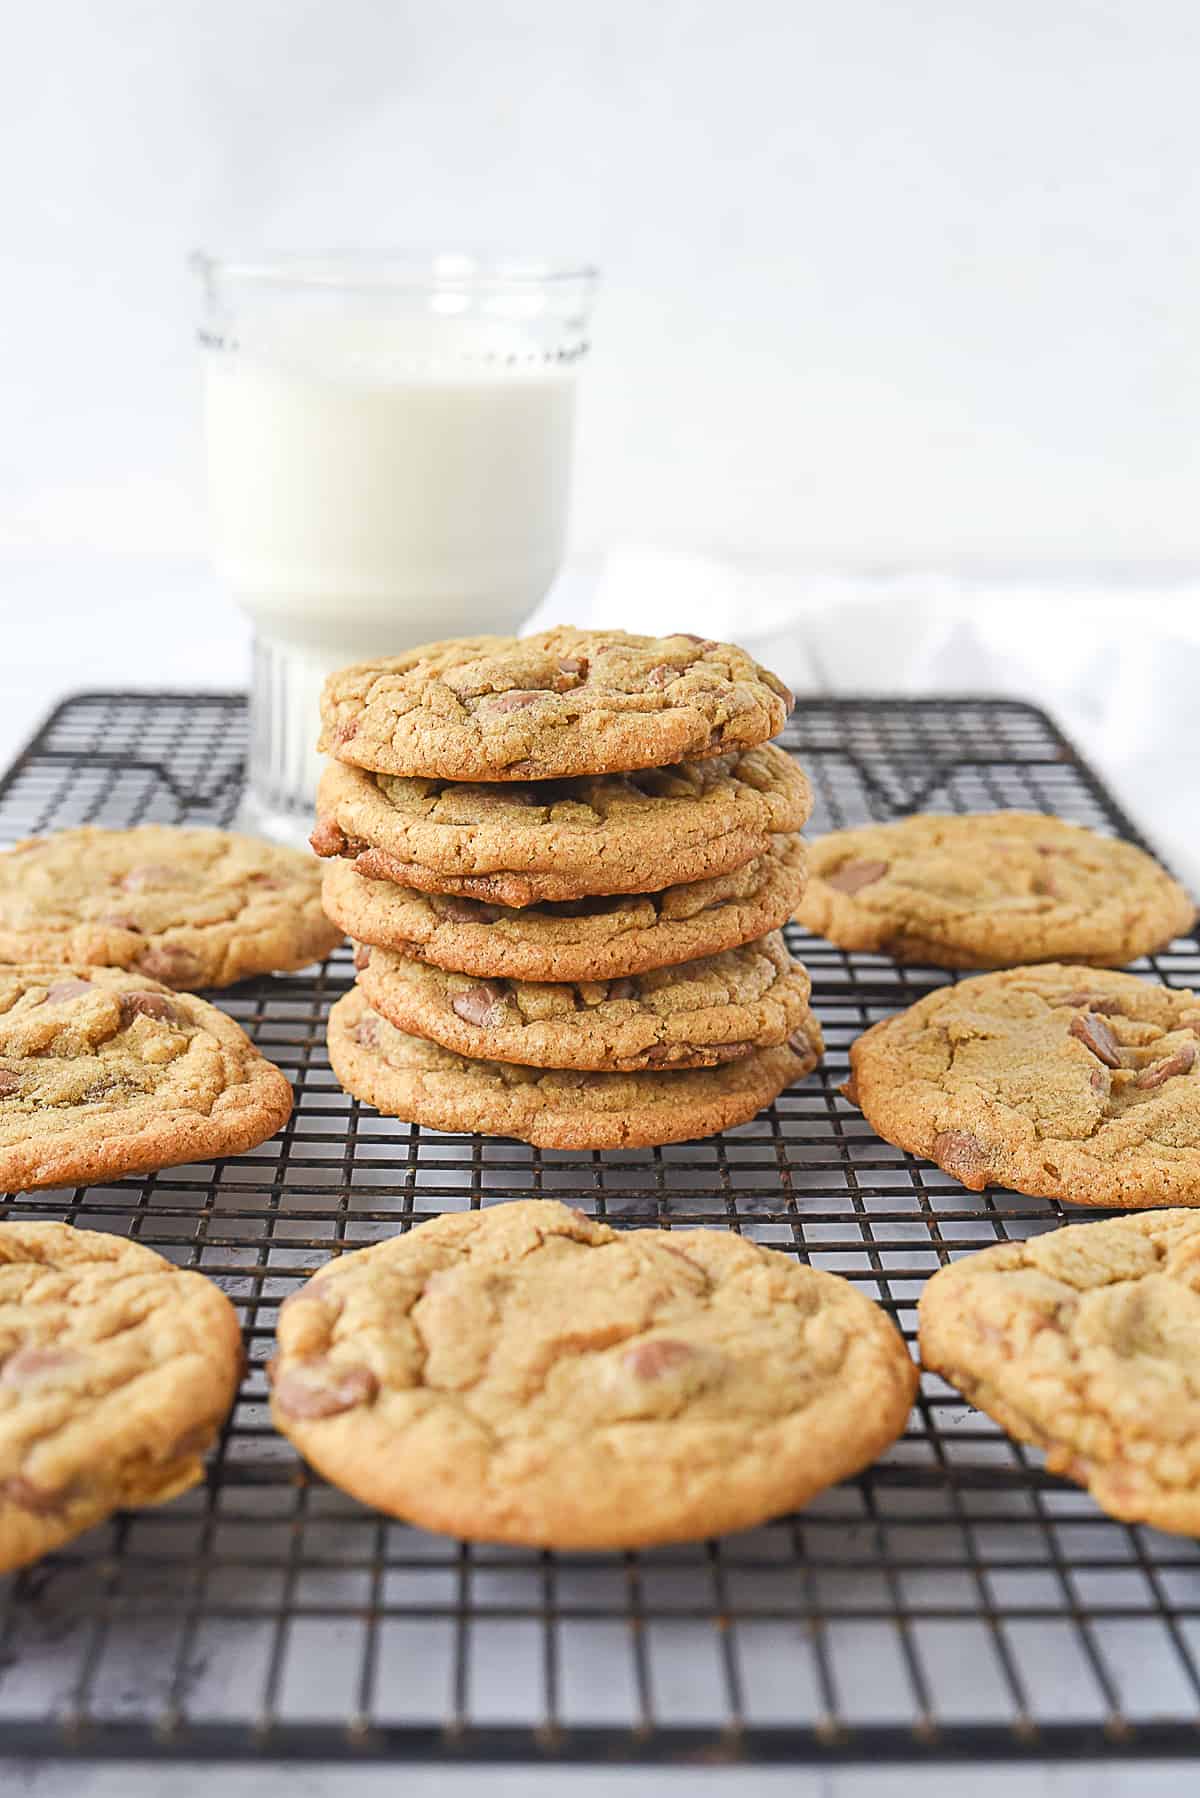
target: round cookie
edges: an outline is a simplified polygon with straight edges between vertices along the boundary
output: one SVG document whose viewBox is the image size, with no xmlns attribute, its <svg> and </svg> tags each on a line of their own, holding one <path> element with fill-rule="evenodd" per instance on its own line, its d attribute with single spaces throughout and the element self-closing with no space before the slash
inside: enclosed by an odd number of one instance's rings
<svg viewBox="0 0 1200 1798">
<path fill-rule="evenodd" d="M 325 1477 L 369 1504 L 433 1530 L 473 1539 L 568 1549 L 629 1548 L 744 1529 L 792 1509 L 874 1460 L 903 1430 L 916 1389 L 916 1371 L 898 1333 L 879 1308 L 845 1280 L 721 1230 L 616 1232 L 556 1202 L 523 1201 L 432 1219 L 410 1232 L 330 1262 L 281 1307 L 271 1400 L 275 1424 Z"/>
<path fill-rule="evenodd" d="M 1107 1207 L 1200 1204 L 1200 997 L 1126 974 L 1053 964 L 994 973 L 937 990 L 901 1014 L 874 1025 L 850 1047 L 851 1080 L 845 1090 L 882 1138 L 928 1158 L 974 1191 L 991 1184 L 1078 1204 Z"/>
<path fill-rule="evenodd" d="M 328 1043 L 332 1071 L 345 1090 L 386 1114 L 446 1132 L 474 1132 L 515 1138 L 549 1149 L 594 1149 L 649 1146 L 696 1139 L 749 1120 L 788 1086 L 812 1070 L 824 1049 L 818 1023 L 809 1012 L 788 1043 L 755 1052 L 742 1060 L 707 1069 L 624 1073 L 547 1070 L 463 1057 L 425 1039 L 401 1032 L 371 1010 L 364 993 L 355 988 L 334 1005 L 329 1016 Z"/>
<path fill-rule="evenodd" d="M 806 851 L 799 835 L 780 835 L 763 855 L 725 874 L 648 893 L 610 895 L 517 909 L 449 895 L 430 894 L 360 875 L 352 864 L 335 858 L 326 865 L 321 895 L 327 913 L 349 936 L 455 972 L 531 981 L 602 980 L 624 977 L 722 952 L 767 934 L 786 923 L 803 889 Z"/>
<path fill-rule="evenodd" d="M 161 1503 L 199 1483 L 204 1452 L 213 1443 L 234 1399 L 243 1365 L 241 1334 L 232 1305 L 214 1283 L 197 1272 L 181 1270 L 136 1241 L 53 1223 L 0 1223 L 0 1570 L 24 1565 L 101 1522 L 118 1509 Z"/>
<path fill-rule="evenodd" d="M 552 983 L 509 982 L 446 972 L 377 947 L 358 951 L 359 983 L 370 1007 L 402 1031 L 429 1039 L 462 1055 L 546 1068 L 606 1071 L 710 1067 L 745 1058 L 756 1050 L 782 1043 L 806 1022 L 811 986 L 806 970 L 790 959 L 780 932 L 759 941 L 690 963 L 608 982 Z"/>
<path fill-rule="evenodd" d="M 0 1190 L 89 1183 L 245 1151 L 267 1139 L 288 1120 L 292 1107 L 292 1089 L 283 1074 L 257 1051 L 235 1021 L 200 999 L 115 968 L 0 967 Z"/>
<path fill-rule="evenodd" d="M 933 1275 L 919 1302 L 921 1358 L 925 1367 L 940 1374 L 1013 1436 L 1046 1449 L 1048 1469 L 1085 1485 L 1102 1509 L 1120 1519 L 1193 1536 L 1200 1534 L 1200 1214 L 1169 1210 L 1067 1227 L 972 1254 Z"/>
<path fill-rule="evenodd" d="M 1197 910 L 1182 887 L 1138 847 L 1053 817 L 1011 810 L 960 816 L 918 814 L 892 822 L 833 832 L 810 845 L 810 875 L 796 921 L 845 949 L 884 952 L 899 961 L 955 969 L 985 969 L 1056 960 L 1118 966 L 1157 949 L 1191 928 Z"/>
<path fill-rule="evenodd" d="M 174 988 L 224 986 L 253 974 L 298 969 L 326 956 L 342 936 L 321 910 L 319 866 L 309 854 L 215 829 L 144 825 L 118 831 L 84 826 L 25 840 L 0 855 L 0 962 L 57 962 L 130 968 Z"/>
<path fill-rule="evenodd" d="M 418 646 L 401 657 L 348 667 L 328 678 L 322 695 L 320 748 L 345 762 L 378 772 L 464 781 L 560 778 L 665 765 L 757 746 L 781 730 L 793 702 L 785 685 L 737 647 L 684 634 L 661 638 L 561 627 L 526 638 L 472 637 Z"/>
<path fill-rule="evenodd" d="M 571 901 L 597 894 L 653 891 L 729 872 L 768 852 L 774 834 L 799 830 L 812 806 L 809 785 L 793 758 L 771 745 L 735 756 L 645 771 L 508 787 L 390 777 L 329 763 L 318 789 L 318 823 L 311 840 L 318 855 L 351 857 L 358 873 L 405 886 L 521 908 L 537 903 Z"/>
</svg>

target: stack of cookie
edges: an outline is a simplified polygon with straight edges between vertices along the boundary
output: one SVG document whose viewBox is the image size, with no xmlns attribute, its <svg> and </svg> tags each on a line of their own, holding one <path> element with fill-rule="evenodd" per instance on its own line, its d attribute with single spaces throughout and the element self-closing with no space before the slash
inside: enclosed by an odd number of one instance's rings
<svg viewBox="0 0 1200 1798">
<path fill-rule="evenodd" d="M 321 746 L 333 756 L 320 785 L 314 849 L 332 860 L 323 885 L 327 914 L 358 942 L 359 985 L 331 1011 L 330 1060 L 343 1087 L 385 1113 L 445 1130 L 483 1131 L 566 1149 L 639 1146 L 694 1138 L 746 1120 L 815 1064 L 822 1049 L 804 968 L 790 960 L 779 931 L 804 892 L 805 858 L 798 832 L 809 812 L 809 786 L 792 758 L 766 741 L 785 721 L 790 697 L 778 679 L 737 648 L 683 635 L 661 639 L 560 628 L 529 639 L 478 638 L 422 647 L 398 659 L 343 670 L 325 687 Z"/>
</svg>

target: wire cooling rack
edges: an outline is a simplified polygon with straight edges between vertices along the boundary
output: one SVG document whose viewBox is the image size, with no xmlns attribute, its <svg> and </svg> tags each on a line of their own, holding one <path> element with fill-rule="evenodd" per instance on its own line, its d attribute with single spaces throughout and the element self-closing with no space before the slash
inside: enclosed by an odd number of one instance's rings
<svg viewBox="0 0 1200 1798">
<path fill-rule="evenodd" d="M 270 1426 L 263 1372 L 279 1301 L 322 1260 L 449 1210 L 516 1197 L 561 1197 L 616 1224 L 730 1228 L 852 1278 L 912 1333 L 920 1285 L 947 1258 L 1062 1222 L 1059 1206 L 995 1190 L 978 1196 L 879 1140 L 838 1094 L 849 1042 L 864 1026 L 949 977 L 796 936 L 830 1046 L 824 1066 L 748 1125 L 714 1139 L 656 1150 L 571 1154 L 412 1127 L 375 1116 L 339 1092 L 324 1052 L 325 1011 L 353 978 L 344 950 L 308 975 L 254 980 L 218 996 L 295 1084 L 296 1114 L 276 1139 L 244 1157 L 73 1191 L 9 1196 L 4 1217 L 56 1218 L 130 1235 L 215 1279 L 241 1309 L 252 1364 L 205 1486 L 161 1509 L 123 1515 L 0 1585 L 0 1753 L 81 1756 L 722 1761 L 1191 1755 L 1200 1750 L 1200 1557 L 1192 1543 L 1113 1522 L 930 1376 L 905 1436 L 872 1471 L 821 1496 L 803 1514 L 724 1540 L 623 1555 L 554 1554 L 462 1545 L 375 1515 L 312 1477 Z M 1091 771 L 1042 713 L 996 700 L 889 701 L 805 700 L 785 737 L 813 778 L 818 829 L 924 809 L 1032 808 L 1137 836 Z M 237 696 L 103 693 L 65 701 L 0 783 L 0 838 L 83 822 L 230 823 L 238 801 L 245 743 L 245 703 Z M 1200 951 L 1191 940 L 1141 966 L 1180 986 L 1200 980 Z"/>
</svg>

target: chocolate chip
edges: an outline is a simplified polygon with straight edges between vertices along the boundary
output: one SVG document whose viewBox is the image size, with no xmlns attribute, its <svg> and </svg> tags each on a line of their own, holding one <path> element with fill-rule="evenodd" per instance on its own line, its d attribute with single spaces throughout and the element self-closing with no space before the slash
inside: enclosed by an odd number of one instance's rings
<svg viewBox="0 0 1200 1798">
<path fill-rule="evenodd" d="M 334 820 L 320 817 L 309 838 L 310 846 L 319 857 L 337 857 L 345 854 L 349 846 L 349 840 L 338 824 Z"/>
<path fill-rule="evenodd" d="M 99 921 L 103 924 L 113 928 L 118 928 L 141 934 L 140 927 L 135 919 L 127 913 L 110 913 L 104 915 Z"/>
<path fill-rule="evenodd" d="M 637 1379 L 655 1380 L 695 1359 L 695 1350 L 686 1343 L 672 1339 L 661 1338 L 638 1344 L 626 1351 L 623 1357 L 624 1363 Z"/>
<path fill-rule="evenodd" d="M 1068 1034 L 1080 1041 L 1109 1068 L 1118 1068 L 1122 1065 L 1117 1041 L 1102 1016 L 1090 1013 L 1080 1013 L 1072 1019 Z"/>
<path fill-rule="evenodd" d="M 355 949 L 353 960 L 354 967 L 358 971 L 363 971 L 369 966 L 371 952 L 368 946 L 359 944 Z"/>
<path fill-rule="evenodd" d="M 5 1385 L 19 1388 L 36 1383 L 45 1375 L 57 1373 L 79 1364 L 82 1358 L 77 1352 L 69 1349 L 29 1344 L 18 1349 L 6 1359 L 0 1372 L 0 1379 Z"/>
<path fill-rule="evenodd" d="M 71 978 L 55 982 L 48 988 L 44 1002 L 61 1003 L 93 990 L 89 982 L 83 979 Z"/>
<path fill-rule="evenodd" d="M 632 978 L 623 977 L 609 982 L 607 986 L 606 998 L 610 1000 L 625 1000 L 635 998 L 637 993 L 636 983 Z"/>
<path fill-rule="evenodd" d="M 827 885 L 848 894 L 853 894 L 881 879 L 888 871 L 889 864 L 884 860 L 848 862 L 833 873 L 824 876 Z"/>
<path fill-rule="evenodd" d="M 1122 1015 L 1123 1008 L 1121 999 L 1113 995 L 1108 995 L 1088 989 L 1076 989 L 1067 993 L 1053 996 L 1047 1002 L 1055 1006 L 1065 1006 L 1077 1009 L 1098 1010 L 1109 1016 Z"/>
<path fill-rule="evenodd" d="M 20 1091 L 21 1084 L 18 1076 L 8 1069 L 0 1069 L 0 1098 L 11 1096 Z"/>
<path fill-rule="evenodd" d="M 153 944 L 137 958 L 138 970 L 170 986 L 179 987 L 195 981 L 200 971 L 200 963 L 193 953 L 179 945 L 170 943 Z"/>
<path fill-rule="evenodd" d="M 490 711 L 496 713 L 507 713 L 523 709 L 538 702 L 546 697 L 546 690 L 528 691 L 514 690 L 491 698 L 488 703 Z"/>
<path fill-rule="evenodd" d="M 680 671 L 666 664 L 660 664 L 651 669 L 646 677 L 646 685 L 651 688 L 660 689 L 676 678 Z"/>
<path fill-rule="evenodd" d="M 558 661 L 558 666 L 560 673 L 570 676 L 586 677 L 588 666 L 587 658 L 565 658 Z"/>
<path fill-rule="evenodd" d="M 716 640 L 701 637 L 695 634 L 686 632 L 678 632 L 674 635 L 698 645 L 701 653 L 706 653 L 718 646 Z"/>
<path fill-rule="evenodd" d="M 129 870 L 121 881 L 122 888 L 130 893 L 147 889 L 178 884 L 181 878 L 181 869 L 177 866 L 165 863 L 151 864 L 142 865 Z"/>
<path fill-rule="evenodd" d="M 451 1000 L 452 1011 L 465 1021 L 478 1027 L 491 1028 L 501 1024 L 505 1014 L 505 992 L 503 987 L 492 981 L 485 981 L 462 992 L 454 994 Z"/>
<path fill-rule="evenodd" d="M 304 1362 L 272 1379 L 273 1400 L 286 1415 L 303 1419 L 317 1419 L 339 1414 L 372 1400 L 378 1392 L 378 1380 L 371 1370 L 363 1366 L 339 1369 L 331 1367 L 326 1360 Z"/>
<path fill-rule="evenodd" d="M 795 1053 L 804 1057 L 812 1054 L 812 1044 L 804 1028 L 800 1028 L 790 1034 L 788 1038 L 788 1046 Z M 752 1048 L 753 1044 L 748 1044 L 747 1049 Z"/>
<path fill-rule="evenodd" d="M 343 744 L 353 739 L 358 729 L 358 720 L 352 719 L 339 723 L 334 730 L 334 738 L 337 743 Z"/>
<path fill-rule="evenodd" d="M 742 1040 L 706 1045 L 707 1051 L 724 1063 L 742 1059 L 753 1053 L 756 1045 L 752 1042 Z M 795 1051 L 799 1053 L 805 1053 L 807 1049 L 807 1039 L 803 1039 L 806 1045 L 806 1049 Z M 794 1047 L 794 1039 L 789 1039 L 789 1044 Z M 803 1034 L 798 1032 L 793 1036 L 800 1036 Z"/>
<path fill-rule="evenodd" d="M 142 1015 L 155 1019 L 174 1023 L 178 1022 L 178 1011 L 169 999 L 158 993 L 136 991 L 120 993 L 119 1000 L 122 1024 L 129 1025 L 137 1015 Z"/>
<path fill-rule="evenodd" d="M 439 898 L 434 901 L 435 908 L 443 918 L 453 922 L 472 923 L 480 921 L 481 913 L 492 908 L 481 906 L 469 901 L 451 897 Z"/>
<path fill-rule="evenodd" d="M 1184 1044 L 1169 1056 L 1144 1069 L 1137 1077 L 1133 1084 L 1138 1088 L 1147 1089 L 1158 1087 L 1174 1076 L 1188 1073 L 1195 1063 L 1197 1051 L 1195 1044 Z"/>
<path fill-rule="evenodd" d="M 355 1034 L 360 1045 L 370 1048 L 377 1048 L 380 1042 L 379 1025 L 379 1019 L 372 1014 L 367 1014 L 358 1023 Z"/>
<path fill-rule="evenodd" d="M 1107 1095 L 1111 1089 L 1111 1080 L 1109 1074 L 1102 1068 L 1095 1068 L 1089 1076 L 1089 1083 L 1095 1092 Z"/>
<path fill-rule="evenodd" d="M 974 1135 L 965 1131 L 949 1130 L 941 1132 L 935 1137 L 932 1147 L 932 1158 L 945 1171 L 971 1190 L 983 1190 L 989 1182 L 990 1162 L 984 1147 Z"/>
</svg>

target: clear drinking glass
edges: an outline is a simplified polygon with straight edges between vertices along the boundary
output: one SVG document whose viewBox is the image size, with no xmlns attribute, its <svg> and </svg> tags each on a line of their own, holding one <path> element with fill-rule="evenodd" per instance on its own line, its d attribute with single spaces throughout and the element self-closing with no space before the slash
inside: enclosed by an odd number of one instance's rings
<svg viewBox="0 0 1200 1798">
<path fill-rule="evenodd" d="M 592 268 L 540 261 L 452 256 L 329 255 L 239 263 L 197 254 L 192 263 L 202 282 L 210 506 L 217 567 L 254 626 L 249 768 L 240 824 L 255 833 L 300 842 L 310 830 L 319 762 L 315 749 L 320 684 L 337 667 L 444 636 L 514 630 L 546 593 L 562 561 L 571 470 L 575 386 L 598 276 Z"/>
</svg>

